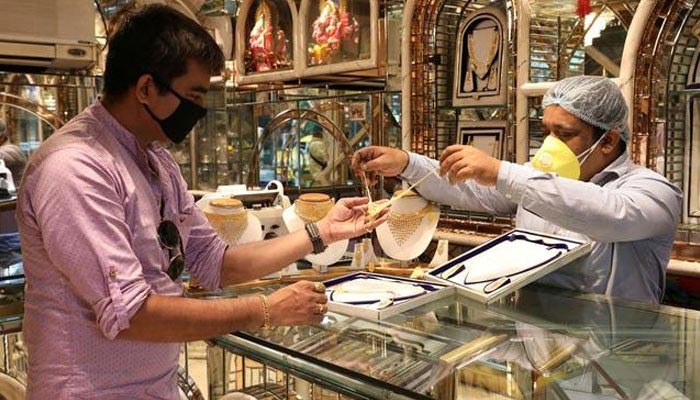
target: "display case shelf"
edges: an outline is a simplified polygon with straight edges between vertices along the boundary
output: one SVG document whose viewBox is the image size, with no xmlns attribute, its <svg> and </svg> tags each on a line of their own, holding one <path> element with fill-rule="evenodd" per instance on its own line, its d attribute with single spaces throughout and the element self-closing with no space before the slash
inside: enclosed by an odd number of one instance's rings
<svg viewBox="0 0 700 400">
<path fill-rule="evenodd" d="M 700 313 L 671 307 L 648 305 L 591 294 L 581 294 L 532 285 L 509 297 L 487 306 L 456 295 L 427 304 L 380 322 L 330 313 L 321 325 L 234 333 L 213 339 L 213 344 L 232 354 L 242 355 L 285 372 L 294 379 L 302 379 L 322 386 L 338 394 L 365 399 L 436 399 L 445 400 L 466 398 L 555 399 L 575 398 L 600 399 L 656 398 L 646 396 L 659 390 L 674 394 L 678 398 L 696 398 L 700 393 L 696 364 L 697 338 L 700 333 Z"/>
</svg>

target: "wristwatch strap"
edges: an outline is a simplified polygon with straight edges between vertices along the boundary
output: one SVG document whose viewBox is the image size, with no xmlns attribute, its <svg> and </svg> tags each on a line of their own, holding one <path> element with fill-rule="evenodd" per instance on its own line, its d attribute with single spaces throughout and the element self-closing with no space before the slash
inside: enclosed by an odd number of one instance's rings
<svg viewBox="0 0 700 400">
<path fill-rule="evenodd" d="M 320 232 L 317 226 L 314 222 L 309 222 L 304 226 L 311 240 L 313 247 L 313 254 L 318 254 L 324 251 L 327 247 L 323 242 L 321 237 Z"/>
</svg>

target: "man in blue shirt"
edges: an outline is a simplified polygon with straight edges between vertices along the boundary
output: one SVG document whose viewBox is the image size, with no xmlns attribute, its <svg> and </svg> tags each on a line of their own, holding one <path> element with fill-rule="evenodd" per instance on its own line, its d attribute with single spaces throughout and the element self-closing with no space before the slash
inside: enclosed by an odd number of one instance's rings
<svg viewBox="0 0 700 400">
<path fill-rule="evenodd" d="M 384 147 L 368 147 L 357 152 L 352 160 L 355 171 L 364 170 L 372 180 L 375 175 L 398 176 L 411 184 L 432 171 L 439 171 L 440 178 L 434 174 L 416 189 L 426 198 L 457 208 L 500 215 L 515 215 L 515 226 L 542 232 L 591 241 L 593 246 L 589 255 L 543 278 L 542 282 L 565 288 L 657 303 L 662 299 L 665 285 L 665 274 L 681 210 L 682 195 L 680 190 L 661 175 L 633 163 L 625 149 L 630 137 L 627 122 L 628 110 L 619 88 L 606 77 L 580 76 L 561 80 L 546 93 L 543 99 L 544 114 L 542 122 L 547 138 L 531 163 L 521 165 L 499 160 L 470 146 L 452 145 L 443 152 L 439 161 L 397 149 Z"/>
</svg>

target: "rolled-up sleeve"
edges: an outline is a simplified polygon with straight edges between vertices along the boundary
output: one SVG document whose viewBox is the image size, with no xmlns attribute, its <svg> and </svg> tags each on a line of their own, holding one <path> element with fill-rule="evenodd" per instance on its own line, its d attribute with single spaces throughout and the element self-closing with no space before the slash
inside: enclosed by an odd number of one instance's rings
<svg viewBox="0 0 700 400">
<path fill-rule="evenodd" d="M 74 293 L 92 307 L 95 314 L 96 322 L 105 337 L 112 339 L 121 331 L 129 327 L 129 321 L 137 312 L 153 290 L 143 277 L 143 269 L 133 249 L 133 238 L 125 217 L 124 199 L 115 176 L 103 166 L 105 160 L 95 160 L 94 156 L 67 151 L 58 151 L 45 160 L 45 164 L 62 165 L 62 168 L 43 168 L 34 174 L 32 185 L 40 189 L 32 191 L 30 201 L 36 223 L 49 259 L 71 285 Z"/>
<path fill-rule="evenodd" d="M 227 245 L 222 239 L 220 239 L 200 209 L 193 205 L 192 208 L 192 215 L 188 218 L 190 226 L 189 234 L 187 240 L 187 246 L 185 250 L 187 266 L 191 275 L 196 278 L 200 285 L 206 289 L 213 290 L 220 288 L 220 275 L 222 262 Z"/>
</svg>

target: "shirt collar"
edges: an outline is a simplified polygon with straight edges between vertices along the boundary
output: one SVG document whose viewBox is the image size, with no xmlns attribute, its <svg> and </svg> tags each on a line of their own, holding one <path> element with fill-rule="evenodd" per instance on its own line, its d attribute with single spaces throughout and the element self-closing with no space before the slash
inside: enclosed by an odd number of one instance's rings
<svg viewBox="0 0 700 400">
<path fill-rule="evenodd" d="M 134 134 L 122 125 L 113 116 L 104 106 L 98 97 L 93 104 L 93 111 L 98 120 L 104 123 L 106 127 L 115 139 L 132 154 L 138 163 L 147 170 L 151 170 L 146 152 L 148 150 L 157 151 L 163 147 L 157 142 L 150 143 L 147 149 L 143 149 L 139 144 Z"/>
<path fill-rule="evenodd" d="M 633 162 L 629 156 L 626 150 L 622 155 L 621 155 L 605 168 L 601 171 L 594 175 L 590 180 L 591 183 L 600 184 L 606 181 L 607 178 L 613 175 L 619 177 L 625 174 L 629 171 L 630 167 Z"/>
</svg>

